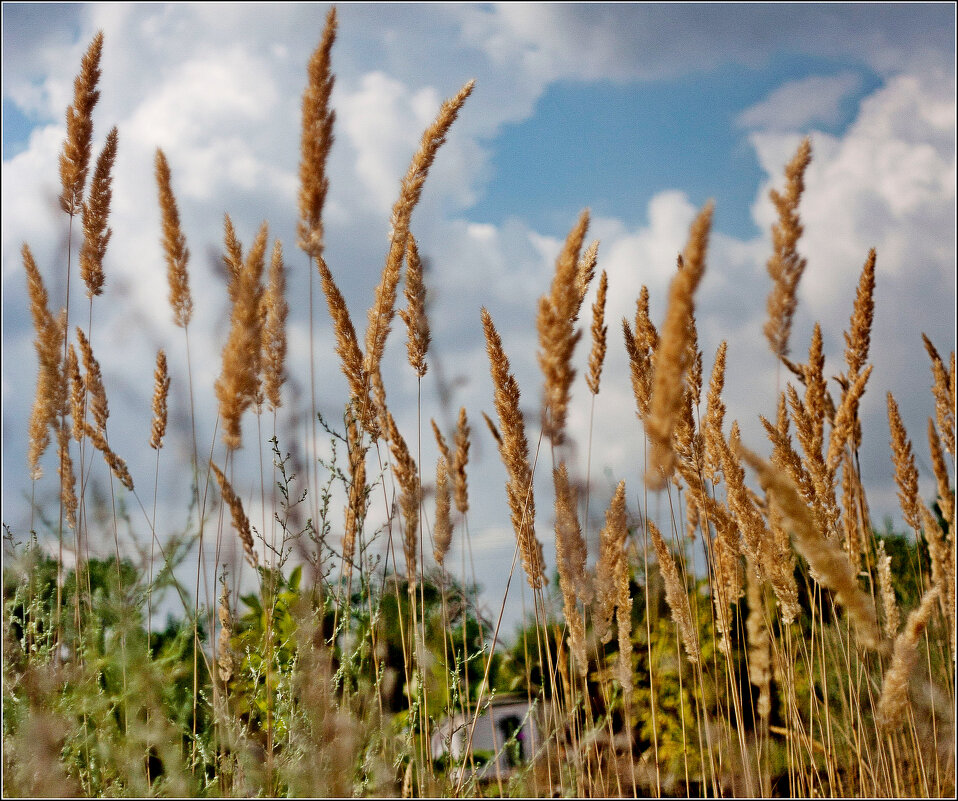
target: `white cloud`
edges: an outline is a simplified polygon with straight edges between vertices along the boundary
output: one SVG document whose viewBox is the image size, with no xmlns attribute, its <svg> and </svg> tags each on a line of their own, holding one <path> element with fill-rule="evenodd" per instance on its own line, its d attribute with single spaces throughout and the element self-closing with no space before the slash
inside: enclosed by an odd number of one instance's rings
<svg viewBox="0 0 958 801">
<path fill-rule="evenodd" d="M 537 298 L 548 289 L 561 239 L 518 218 L 497 225 L 470 217 L 469 205 L 482 191 L 495 132 L 530 113 L 543 88 L 555 78 L 650 79 L 737 60 L 758 63 L 787 38 L 812 52 L 837 52 L 843 36 L 859 58 L 867 39 L 891 71 L 930 11 L 853 10 L 835 35 L 822 24 L 830 9 L 766 10 L 755 42 L 740 42 L 747 9 L 733 8 L 728 19 L 709 7 L 600 6 L 344 6 L 335 50 L 337 123 L 328 202 L 328 259 L 361 334 L 385 251 L 388 215 L 410 158 L 439 104 L 471 76 L 479 80 L 431 173 L 412 227 L 432 265 L 429 275 L 436 361 L 424 380 L 422 408 L 417 406 L 418 385 L 404 363 L 404 331 L 395 325 L 384 377 L 401 426 L 413 432 L 418 416 L 449 425 L 460 405 L 466 405 L 473 425 L 472 524 L 500 576 L 512 552 L 501 465 L 478 412 L 492 412 L 492 390 L 478 315 L 483 304 L 493 313 L 523 392 L 522 403 L 534 432 L 541 388 L 534 321 Z M 295 246 L 299 106 L 308 56 L 318 40 L 325 8 L 237 6 L 227 18 L 216 5 L 132 6 L 85 6 L 84 35 L 100 24 L 106 31 L 103 96 L 96 112 L 97 140 L 115 121 L 121 131 L 105 297 L 95 302 L 95 344 L 104 369 L 117 431 L 134 438 L 148 429 L 154 348 L 170 350 L 177 429 L 189 431 L 185 343 L 170 321 L 152 169 L 154 147 L 167 150 L 190 248 L 196 316 L 190 332 L 200 449 L 210 448 L 217 409 L 212 389 L 227 328 L 225 288 L 216 270 L 224 211 L 229 211 L 245 244 L 264 218 L 286 245 L 291 306 L 289 399 L 279 418 L 282 441 L 301 450 L 309 397 L 309 343 L 305 259 Z M 839 138 L 813 133 L 815 148 L 802 215 L 806 226 L 801 248 L 809 257 L 792 347 L 800 358 L 815 318 L 825 326 L 830 370 L 841 370 L 841 330 L 846 326 L 859 270 L 869 247 L 879 247 L 874 375 L 865 420 L 874 435 L 865 470 L 878 487 L 885 487 L 883 391 L 894 390 L 916 442 L 928 412 L 928 374 L 917 335 L 925 329 L 945 352 L 954 346 L 955 174 L 954 72 L 915 71 L 894 75 L 861 103 L 855 121 Z M 62 116 L 83 42 L 65 53 L 52 38 L 46 59 L 33 59 L 22 75 L 4 73 L 4 97 L 25 98 L 54 123 L 36 130 L 26 150 L 3 165 L 4 511 L 22 530 L 23 443 L 18 440 L 34 391 L 21 366 L 33 358 L 19 247 L 29 240 L 59 303 L 64 287 L 53 279 L 64 262 L 66 221 L 55 205 Z M 773 413 L 777 370 L 761 334 L 768 283 L 764 267 L 773 212 L 766 198 L 807 124 L 828 119 L 842 94 L 841 75 L 819 103 L 748 139 L 769 179 L 758 192 L 753 214 L 765 234 L 744 242 L 715 230 L 697 305 L 706 372 L 720 339 L 730 339 L 726 401 L 749 443 L 764 442 L 756 415 Z M 697 208 L 680 187 L 655 195 L 639 225 L 608 215 L 594 218 L 589 235 L 600 239 L 599 268 L 609 270 L 609 353 L 593 424 L 593 517 L 601 515 L 612 478 L 626 477 L 632 501 L 640 491 L 641 442 L 621 339 L 620 318 L 632 316 L 640 286 L 650 286 L 653 319 L 662 318 L 667 287 Z M 335 423 L 345 395 L 324 302 L 314 276 L 318 408 Z M 582 467 L 589 437 L 590 397 L 580 376 L 589 352 L 587 338 L 579 346 L 570 425 Z M 540 530 L 549 551 L 548 459 L 540 456 Z M 152 451 L 137 446 L 124 453 L 136 477 L 153 475 Z M 873 34 L 894 15 L 915 24 L 902 30 L 904 45 Z M 170 462 L 188 463 L 192 446 L 183 435 L 170 439 Z M 168 467 L 176 493 L 188 493 L 188 471 Z M 436 446 L 424 435 L 421 466 L 429 474 Z M 84 319 L 87 306 L 75 296 L 73 319 Z M 243 430 L 251 444 L 256 421 L 248 417 Z M 449 399 L 437 391 L 440 362 Z M 754 108 L 749 125 L 763 122 Z"/>
<path fill-rule="evenodd" d="M 951 64 L 954 45 L 954 18 L 946 7 L 788 5 L 600 4 L 539 4 L 510 2 L 486 6 L 462 6 L 458 10 L 464 20 L 465 40 L 481 48 L 497 66 L 525 72 L 543 82 L 559 79 L 652 80 L 700 72 L 728 62 L 759 67 L 778 52 L 859 60 L 885 75 L 934 62 Z"/>
<path fill-rule="evenodd" d="M 859 88 L 861 81 L 857 74 L 846 72 L 833 76 L 813 76 L 790 82 L 778 88 L 764 100 L 742 112 L 737 121 L 741 127 L 779 130 L 800 130 L 811 124 L 833 125 L 839 121 L 842 101 Z"/>
</svg>

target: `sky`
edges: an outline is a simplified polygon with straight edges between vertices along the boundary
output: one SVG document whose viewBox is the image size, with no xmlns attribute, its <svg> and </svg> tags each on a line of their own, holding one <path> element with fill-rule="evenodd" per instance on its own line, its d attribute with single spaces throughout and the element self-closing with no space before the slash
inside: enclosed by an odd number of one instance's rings
<svg viewBox="0 0 958 801">
<path fill-rule="evenodd" d="M 773 416 L 782 376 L 763 336 L 773 207 L 768 197 L 804 135 L 811 137 L 813 154 L 800 211 L 805 228 L 799 249 L 807 259 L 791 340 L 792 358 L 803 360 L 815 321 L 822 325 L 828 377 L 843 370 L 843 344 L 860 272 L 870 248 L 877 248 L 876 316 L 870 352 L 874 370 L 863 403 L 862 471 L 875 524 L 902 528 L 888 442 L 886 392 L 893 392 L 915 449 L 923 498 L 934 497 L 925 427 L 934 410 L 922 332 L 945 354 L 955 349 L 955 10 L 945 4 L 342 4 L 333 52 L 335 128 L 325 212 L 326 258 L 361 333 L 386 254 L 391 206 L 420 137 L 441 103 L 472 78 L 477 84 L 436 159 L 411 225 L 424 257 L 433 345 L 421 388 L 405 360 L 405 335 L 398 320 L 387 348 L 384 375 L 391 408 L 430 485 L 437 452 L 428 425 L 432 417 L 449 436 L 461 405 L 472 422 L 469 529 L 472 560 L 487 612 L 498 616 L 515 544 L 505 500 L 505 473 L 479 412 L 494 412 L 479 309 L 490 309 L 521 389 L 532 444 L 536 444 L 542 380 L 536 360 L 537 299 L 548 290 L 561 243 L 583 209 L 592 212 L 588 240 L 599 239 L 598 269 L 609 272 L 609 353 L 594 410 L 580 373 L 588 355 L 588 331 L 579 345 L 569 424 L 574 475 L 591 480 L 588 532 L 592 560 L 603 511 L 618 480 L 626 480 L 631 515 L 642 506 L 642 429 L 636 418 L 619 325 L 646 284 L 655 321 L 662 321 L 669 280 L 695 214 L 711 198 L 716 204 L 706 272 L 695 303 L 706 372 L 720 342 L 727 339 L 726 420 L 738 419 L 746 445 L 768 452 L 758 415 Z M 36 360 L 20 248 L 29 242 L 56 306 L 64 305 L 68 220 L 57 208 L 58 160 L 74 75 L 95 31 L 105 32 L 100 99 L 94 113 L 94 151 L 114 124 L 119 132 L 105 293 L 94 301 L 93 341 L 110 401 L 109 439 L 129 464 L 144 508 L 152 508 L 155 453 L 148 448 L 154 357 L 159 346 L 169 352 L 172 376 L 170 437 L 161 455 L 156 529 L 161 540 L 187 525 L 191 444 L 186 348 L 169 310 L 153 166 L 157 146 L 168 158 L 188 244 L 195 313 L 190 328 L 190 359 L 199 446 L 221 464 L 225 448 L 215 435 L 215 382 L 229 314 L 220 254 L 225 211 L 247 245 L 264 219 L 285 250 L 290 298 L 289 383 L 277 424 L 281 450 L 306 457 L 311 337 L 317 355 L 317 410 L 340 431 L 346 390 L 323 297 L 315 280 L 310 335 L 308 260 L 296 246 L 300 113 L 307 61 L 320 38 L 328 5 L 307 4 L 3 4 L 2 447 L 3 522 L 22 540 L 31 529 L 30 493 L 49 511 L 58 494 L 52 453 L 45 456 L 46 477 L 32 487 L 26 467 L 26 429 L 35 388 Z M 249 414 L 233 477 L 254 524 L 262 519 L 256 418 Z M 550 456 L 544 448 L 537 463 L 537 532 L 553 565 Z M 117 533 L 126 549 L 149 549 L 148 526 L 135 498 L 120 496 L 131 521 Z M 88 460 L 90 489 L 108 504 L 109 478 L 103 463 Z M 506 632 L 523 614 L 518 573 L 505 604 Z M 74 283 L 70 319 L 86 323 L 90 305 Z M 462 566 L 463 533 L 457 526 L 449 561 Z M 667 514 L 667 500 L 651 497 L 649 514 Z M 369 518 L 384 517 L 382 490 Z M 333 496 L 333 539 L 342 498 Z"/>
</svg>

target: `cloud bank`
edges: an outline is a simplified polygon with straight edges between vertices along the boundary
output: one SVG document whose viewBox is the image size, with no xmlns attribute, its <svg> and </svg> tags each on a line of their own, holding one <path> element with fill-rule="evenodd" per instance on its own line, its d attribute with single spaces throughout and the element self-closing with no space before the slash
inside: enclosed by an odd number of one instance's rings
<svg viewBox="0 0 958 801">
<path fill-rule="evenodd" d="M 758 70 L 779 53 L 818 59 L 804 74 L 773 89 L 761 102 L 737 111 L 742 147 L 751 149 L 765 176 L 751 209 L 763 235 L 746 241 L 715 230 L 697 306 L 706 371 L 721 340 L 730 341 L 726 404 L 755 448 L 765 441 L 756 415 L 772 413 L 781 377 L 762 337 L 773 210 L 767 196 L 803 135 L 811 134 L 815 152 L 801 209 L 805 230 L 800 249 L 809 258 L 791 348 L 800 360 L 816 320 L 825 331 L 827 368 L 837 373 L 859 272 L 870 247 L 878 248 L 877 314 L 871 351 L 875 369 L 863 409 L 867 443 L 862 455 L 874 516 L 897 515 L 884 412 L 884 390 L 893 391 L 920 455 L 925 420 L 932 410 L 922 331 L 945 353 L 955 347 L 955 94 L 953 18 L 934 7 L 550 5 L 344 6 L 334 52 L 336 126 L 326 213 L 328 260 L 360 330 L 387 248 L 389 212 L 410 156 L 441 101 L 473 77 L 478 85 L 440 153 L 412 224 L 426 258 L 435 354 L 422 393 L 404 362 L 405 346 L 397 330 L 389 342 L 385 379 L 396 419 L 407 433 L 433 417 L 448 431 L 461 404 L 474 424 L 472 531 L 488 567 L 479 572 L 489 598 L 501 597 L 502 573 L 512 556 L 501 464 L 478 413 L 493 410 L 478 308 L 490 308 L 519 381 L 530 426 L 536 432 L 540 387 L 534 321 L 537 297 L 547 291 L 561 238 L 516 217 L 495 225 L 470 218 L 470 209 L 493 180 L 492 157 L 504 127 L 533 116 L 545 88 L 562 81 L 663 82 L 736 63 Z M 307 260 L 295 247 L 300 102 L 308 56 L 319 40 L 325 9 L 306 5 L 235 6 L 91 4 L 57 17 L 36 6 L 4 6 L 4 97 L 35 125 L 3 167 L 3 520 L 22 533 L 30 520 L 23 431 L 32 401 L 35 360 L 19 248 L 29 241 L 57 303 L 63 303 L 67 224 L 56 208 L 57 162 L 76 64 L 96 28 L 105 30 L 102 97 L 95 113 L 97 144 L 113 123 L 120 129 L 105 296 L 96 300 L 94 342 L 111 400 L 111 441 L 146 444 L 155 349 L 168 349 L 173 373 L 173 426 L 188 431 L 190 406 L 184 341 L 169 313 L 152 166 L 156 146 L 165 149 L 189 243 L 196 316 L 190 334 L 193 391 L 202 448 L 220 457 L 212 389 L 229 320 L 220 258 L 223 216 L 228 211 L 247 245 L 264 219 L 286 247 L 291 305 L 289 399 L 279 421 L 289 449 L 302 451 L 309 396 L 309 338 L 322 368 L 316 405 L 333 424 L 340 420 L 345 392 L 322 296 L 313 280 L 314 324 L 310 332 Z M 617 479 L 626 478 L 633 510 L 641 494 L 642 432 L 635 418 L 619 321 L 632 315 L 641 285 L 649 287 L 654 320 L 662 319 L 667 287 L 696 209 L 681 184 L 653 196 L 639 222 L 613 213 L 594 217 L 589 236 L 600 240 L 599 268 L 609 271 L 609 356 L 594 413 L 581 376 L 575 385 L 569 430 L 581 466 L 591 440 L 592 516 L 600 516 Z M 161 536 L 184 525 L 185 468 L 180 483 L 161 503 Z M 153 476 L 152 451 L 133 444 L 125 454 L 136 478 Z M 865 68 L 881 78 L 834 133 Z M 171 441 L 170 460 L 187 466 L 192 446 L 182 434 Z M 424 432 L 421 453 L 422 474 L 431 475 L 437 449 Z M 549 505 L 542 501 L 538 524 L 542 541 L 551 542 Z M 88 303 L 74 291 L 70 319 L 86 321 Z M 243 492 L 258 487 L 258 471 L 240 472 Z M 256 419 L 246 417 L 243 436 L 252 444 Z M 581 375 L 589 347 L 583 342 L 576 353 Z M 548 499 L 549 470 L 536 471 Z M 92 480 L 106 482 L 106 471 L 97 463 Z M 923 495 L 932 491 L 928 471 L 922 472 Z"/>
</svg>

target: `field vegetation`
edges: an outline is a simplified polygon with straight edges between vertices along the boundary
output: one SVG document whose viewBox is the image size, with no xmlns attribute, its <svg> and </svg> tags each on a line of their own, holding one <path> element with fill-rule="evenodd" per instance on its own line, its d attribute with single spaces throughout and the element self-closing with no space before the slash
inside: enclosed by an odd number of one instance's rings
<svg viewBox="0 0 958 801">
<path fill-rule="evenodd" d="M 156 535 L 157 488 L 181 472 L 163 453 L 170 382 L 194 383 L 192 367 L 156 356 L 152 430 L 141 437 L 157 453 L 154 475 L 131 475 L 122 456 L 140 444 L 110 437 L 107 394 L 95 354 L 94 319 L 109 241 L 112 170 L 121 138 L 115 127 L 92 156 L 103 35 L 94 38 L 79 69 L 60 160 L 62 225 L 69 242 L 65 263 L 42 272 L 26 242 L 21 249 L 36 335 L 36 397 L 27 432 L 33 485 L 56 483 L 59 507 L 34 506 L 32 531 L 5 531 L 3 582 L 3 793 L 9 796 L 355 796 L 955 796 L 955 357 L 920 341 L 929 362 L 928 427 L 914 446 L 888 393 L 888 431 L 863 431 L 857 411 L 871 374 L 869 355 L 877 254 L 866 252 L 845 338 L 844 364 L 825 366 L 819 326 L 805 352 L 790 340 L 802 270 L 800 201 L 812 142 L 802 142 L 772 198 L 776 208 L 765 335 L 780 366 L 780 393 L 758 408 L 769 442 L 745 444 L 722 399 L 727 343 L 704 355 L 697 340 L 694 294 L 706 271 L 713 206 L 701 208 L 677 262 L 665 309 L 653 310 L 643 290 L 633 320 L 605 321 L 605 299 L 615 280 L 604 273 L 585 210 L 571 227 L 535 315 L 542 387 L 521 387 L 525 399 L 542 394 L 539 419 L 524 417 L 507 347 L 487 309 L 463 308 L 482 323 L 494 389 L 489 416 L 462 408 L 452 433 L 432 425 L 441 455 L 437 465 L 421 464 L 421 430 L 401 431 L 390 410 L 381 366 L 389 333 L 406 336 L 409 367 L 421 381 L 428 369 L 430 338 L 423 267 L 413 232 L 414 213 L 430 168 L 474 88 L 469 82 L 439 108 L 399 186 L 385 262 L 362 339 L 324 254 L 325 168 L 335 129 L 331 99 L 335 9 L 309 65 L 302 117 L 298 239 L 309 273 L 287 279 L 287 252 L 264 224 L 247 248 L 226 215 L 222 253 L 232 310 L 215 388 L 218 411 L 214 449 L 201 453 L 193 415 L 190 526 L 172 538 Z M 446 558 L 453 538 L 469 538 L 470 444 L 479 435 L 496 442 L 508 479 L 502 500 L 515 532 L 515 557 L 501 568 L 531 598 L 529 618 L 514 642 L 501 630 L 502 610 L 482 612 L 476 584 Z M 645 482 L 602 497 L 589 484 L 589 466 L 571 463 L 566 424 L 573 386 L 592 403 L 606 381 L 630 380 L 635 400 L 634 450 Z M 311 325 L 328 311 L 336 333 L 335 355 L 312 352 L 308 463 L 299 471 L 276 430 L 285 383 L 287 292 L 320 286 L 328 309 L 311 308 Z M 525 698 L 542 737 L 510 770 L 477 770 L 496 755 L 475 750 L 456 760 L 437 745 L 443 719 L 464 715 L 467 742 L 484 710 L 503 692 Z M 172 315 L 189 348 L 191 314 L 190 254 L 176 200 L 176 165 L 157 149 L 154 166 Z M 875 530 L 857 460 L 863 437 L 889 438 L 906 531 Z M 196 574 L 184 581 L 182 565 L 191 552 L 237 537 L 247 564 L 228 570 L 196 558 Z M 316 383 L 339 366 L 349 382 L 341 421 L 316 414 Z M 49 282 L 89 296 L 89 315 L 79 321 L 50 306 Z M 938 495 L 928 504 L 918 494 L 916 449 L 926 444 Z M 242 497 L 232 478 L 245 460 L 263 475 L 257 497 Z M 606 349 L 626 347 L 630 376 L 602 375 Z M 598 554 L 587 552 L 587 508 L 605 509 Z M 93 461 L 110 466 L 109 492 L 98 496 L 86 481 Z M 578 345 L 591 351 L 586 375 L 576 375 L 571 358 Z M 555 542 L 537 537 L 536 513 L 554 522 Z M 553 494 L 532 491 L 534 473 L 551 473 Z M 138 551 L 121 550 L 119 530 L 136 532 Z M 52 448 L 58 474 L 42 476 L 41 459 Z M 254 502 L 270 510 L 262 525 L 248 516 Z M 201 583 L 217 587 L 215 603 L 202 603 Z M 555 547 L 556 575 L 548 575 L 544 551 Z M 318 459 L 320 441 L 334 443 L 333 459 Z M 500 749 L 519 754 L 515 733 Z M 163 627 L 155 610 L 176 609 Z"/>
</svg>

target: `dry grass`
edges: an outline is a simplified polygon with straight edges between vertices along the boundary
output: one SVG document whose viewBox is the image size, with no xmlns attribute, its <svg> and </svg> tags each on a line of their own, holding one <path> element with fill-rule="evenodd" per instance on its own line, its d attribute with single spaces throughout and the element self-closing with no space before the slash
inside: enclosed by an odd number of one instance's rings
<svg viewBox="0 0 958 801">
<path fill-rule="evenodd" d="M 657 329 L 646 286 L 622 329 L 639 423 L 630 431 L 644 492 L 637 503 L 618 475 L 609 494 L 590 485 L 591 447 L 582 483 L 568 430 L 580 310 L 599 265 L 599 243 L 586 246 L 587 211 L 568 233 L 535 320 L 543 385 L 541 425 L 527 425 L 506 348 L 488 310 L 480 310 L 498 424 L 481 411 L 505 466 L 505 504 L 517 541 L 509 582 L 521 564 L 533 597 L 528 623 L 515 645 L 502 643 L 503 609 L 519 602 L 506 589 L 497 619 L 485 620 L 466 579 L 471 433 L 466 408 L 459 408 L 454 437 L 431 423 L 440 453 L 433 487 L 423 483 L 422 423 L 402 431 L 388 404 L 382 366 L 405 264 L 406 355 L 418 382 L 427 372 L 429 287 L 411 225 L 428 173 L 474 87 L 470 82 L 439 108 L 399 186 L 386 257 L 362 345 L 325 254 L 326 163 L 333 143 L 332 50 L 338 22 L 333 9 L 309 65 L 302 109 L 298 242 L 321 279 L 348 393 L 342 435 L 346 467 L 318 459 L 312 319 L 310 331 L 311 403 L 283 403 L 288 351 L 288 265 L 264 222 L 246 253 L 228 214 L 222 232 L 230 314 L 215 390 L 222 436 L 201 459 L 193 407 L 193 490 L 189 533 L 162 540 L 156 488 L 182 471 L 160 467 L 171 384 L 191 367 L 158 350 L 152 392 L 152 427 L 142 443 L 109 440 L 107 391 L 91 341 L 94 299 L 109 282 L 104 267 L 118 133 L 111 131 L 87 188 L 102 38 L 98 33 L 81 65 L 60 163 L 63 211 L 83 215 L 84 242 L 67 246 L 90 298 L 90 328 L 69 329 L 65 312 L 56 314 L 29 246 L 22 248 L 38 357 L 37 394 L 28 426 L 28 468 L 35 483 L 52 433 L 57 443 L 59 518 L 35 508 L 59 537 L 58 559 L 45 564 L 36 548 L 16 549 L 4 574 L 4 793 L 11 795 L 608 795 L 952 796 L 954 791 L 955 546 L 954 455 L 955 364 L 924 339 L 931 366 L 928 439 L 937 506 L 926 504 L 917 491 L 924 457 L 909 440 L 893 397 L 887 396 L 892 459 L 910 539 L 876 535 L 857 456 L 864 440 L 885 435 L 862 430 L 860 408 L 869 378 L 877 255 L 871 250 L 861 272 L 833 400 L 825 354 L 828 333 L 814 325 L 805 364 L 787 359 L 801 271 L 799 203 L 812 146 L 806 139 L 785 169 L 786 190 L 776 193 L 767 339 L 789 378 L 761 416 L 772 454 L 766 460 L 746 445 L 722 398 L 733 341 L 718 345 L 703 411 L 703 359 L 695 313 L 695 292 L 704 278 L 713 207 L 708 204 L 693 222 Z M 173 321 L 188 330 L 193 310 L 186 243 L 165 154 L 156 150 L 155 167 Z M 534 737 L 504 729 L 485 771 L 481 749 L 457 757 L 442 753 L 443 721 L 455 717 L 468 753 L 493 696 L 508 690 L 527 700 Z M 304 481 L 274 435 L 272 474 L 263 468 L 261 417 L 244 439 L 243 418 L 264 407 L 291 417 L 298 433 L 313 428 Z M 537 536 L 535 473 L 543 437 L 551 443 L 553 497 L 539 497 L 540 509 L 554 509 L 558 587 L 549 587 L 544 549 Z M 606 349 L 605 302 L 617 278 L 602 271 L 592 312 L 587 384 L 593 411 L 599 398 Z M 149 444 L 157 453 L 152 516 L 147 514 L 121 452 Z M 120 553 L 119 529 L 130 527 L 127 502 L 148 521 L 149 579 Z M 226 509 L 248 565 L 244 596 L 219 569 Z M 218 517 L 215 563 L 198 560 L 194 587 L 182 587 L 173 572 Z M 183 609 L 179 630 L 154 631 L 152 594 L 166 588 Z M 90 557 L 89 542 L 103 525 L 113 533 L 116 554 L 109 564 Z M 112 475 L 108 500 L 99 500 L 90 477 L 96 450 Z M 590 503 L 608 505 L 596 552 L 590 555 Z M 76 568 L 64 567 L 64 522 L 75 534 Z M 248 461 L 261 472 L 256 490 L 235 479 Z M 462 575 L 449 555 L 462 536 Z M 199 589 L 223 585 L 203 607 Z"/>
</svg>

